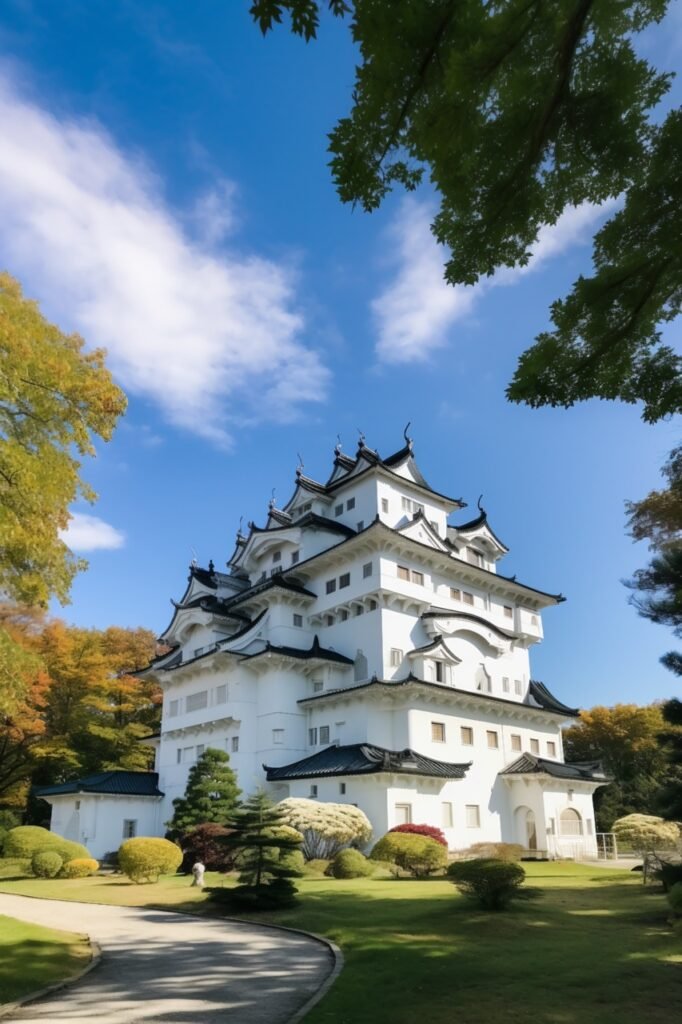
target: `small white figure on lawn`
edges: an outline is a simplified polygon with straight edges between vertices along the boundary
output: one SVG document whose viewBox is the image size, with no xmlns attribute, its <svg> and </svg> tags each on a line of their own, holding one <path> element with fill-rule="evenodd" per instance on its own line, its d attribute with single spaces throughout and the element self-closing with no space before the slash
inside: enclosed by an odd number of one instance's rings
<svg viewBox="0 0 682 1024">
<path fill-rule="evenodd" d="M 193 878 L 192 887 L 204 888 L 204 879 L 205 867 L 203 863 L 198 861 L 191 867 Z"/>
</svg>

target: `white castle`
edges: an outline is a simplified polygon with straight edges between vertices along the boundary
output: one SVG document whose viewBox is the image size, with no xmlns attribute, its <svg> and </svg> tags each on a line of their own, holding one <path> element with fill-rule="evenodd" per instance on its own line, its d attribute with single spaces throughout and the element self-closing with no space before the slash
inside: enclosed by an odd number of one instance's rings
<svg viewBox="0 0 682 1024">
<path fill-rule="evenodd" d="M 271 501 L 265 527 L 250 523 L 247 537 L 240 532 L 225 572 L 191 566 L 187 588 L 160 640 L 170 648 L 144 672 L 158 680 L 164 695 L 160 736 L 147 740 L 156 746 L 155 772 L 107 772 L 39 791 L 53 805 L 52 830 L 87 844 L 99 856 L 131 835 L 163 835 L 174 797 L 183 795 L 190 767 L 208 746 L 227 751 L 245 794 L 264 786 L 275 801 L 289 796 L 356 804 L 370 817 L 376 838 L 400 822 L 424 823 L 442 828 L 452 850 L 484 841 L 515 842 L 536 856 L 597 856 L 592 793 L 607 781 L 597 763 L 565 764 L 561 727 L 577 714 L 530 677 L 529 650 L 543 638 L 542 611 L 563 600 L 496 571 L 508 550 L 489 525 L 484 509 L 470 522 L 450 523 L 466 503 L 435 491 L 425 480 L 415 461 L 411 439 L 387 459 L 361 441 L 354 458 L 336 448 L 331 476 L 322 484 L 297 471 L 294 493 L 282 510 Z"/>
</svg>

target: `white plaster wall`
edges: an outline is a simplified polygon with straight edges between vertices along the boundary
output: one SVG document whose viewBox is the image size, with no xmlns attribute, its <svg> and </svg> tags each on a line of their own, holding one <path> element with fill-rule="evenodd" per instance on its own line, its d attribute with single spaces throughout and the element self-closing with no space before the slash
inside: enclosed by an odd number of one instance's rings
<svg viewBox="0 0 682 1024">
<path fill-rule="evenodd" d="M 123 827 L 125 819 L 137 820 L 137 836 L 153 836 L 162 835 L 161 802 L 158 798 L 103 796 L 84 794 L 47 798 L 52 807 L 50 831 L 85 845 L 96 859 L 100 859 L 108 852 L 117 850 L 123 841 Z"/>
</svg>

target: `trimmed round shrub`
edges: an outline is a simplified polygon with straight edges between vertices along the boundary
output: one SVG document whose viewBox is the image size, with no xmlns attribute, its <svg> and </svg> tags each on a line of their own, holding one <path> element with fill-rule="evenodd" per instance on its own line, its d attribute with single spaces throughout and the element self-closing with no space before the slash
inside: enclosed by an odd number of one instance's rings
<svg viewBox="0 0 682 1024">
<path fill-rule="evenodd" d="M 516 895 L 525 878 L 525 871 L 518 863 L 493 859 L 477 859 L 451 863 L 447 869 L 447 876 L 465 896 L 476 901 L 483 909 L 496 911 L 505 909 Z"/>
<path fill-rule="evenodd" d="M 349 848 L 338 852 L 329 865 L 325 873 L 337 879 L 350 879 L 370 876 L 373 872 L 373 866 L 361 852 L 355 849 Z"/>
<path fill-rule="evenodd" d="M 521 860 L 525 853 L 525 849 L 521 844 L 517 844 L 497 842 L 480 842 L 472 845 L 463 852 L 463 856 L 468 859 L 490 859 L 506 861 L 517 862 Z"/>
<path fill-rule="evenodd" d="M 416 877 L 425 877 L 447 867 L 447 849 L 435 840 L 427 837 L 396 832 L 389 832 L 372 848 L 370 859 L 392 863 Z"/>
<path fill-rule="evenodd" d="M 119 849 L 118 861 L 120 870 L 135 883 L 156 882 L 160 875 L 174 873 L 182 862 L 182 852 L 178 846 L 166 839 L 151 837 L 136 837 L 124 841 Z"/>
<path fill-rule="evenodd" d="M 62 857 L 54 851 L 47 850 L 35 853 L 32 858 L 31 863 L 31 868 L 35 877 L 50 879 L 56 877 L 62 868 L 63 864 Z"/>
<path fill-rule="evenodd" d="M 682 916 L 682 882 L 676 882 L 670 889 L 667 894 L 667 900 L 673 912 L 676 916 Z"/>
<path fill-rule="evenodd" d="M 5 857 L 31 858 L 34 853 L 50 850 L 57 852 L 61 857 L 63 861 L 90 856 L 89 851 L 81 844 L 70 841 L 47 829 L 37 826 L 19 826 L 10 830 L 4 843 L 4 853 Z"/>
<path fill-rule="evenodd" d="M 99 868 L 99 862 L 93 858 L 76 858 L 63 864 L 60 874 L 60 878 L 70 879 L 87 877 L 95 874 Z"/>
<path fill-rule="evenodd" d="M 389 830 L 389 833 L 397 832 L 400 833 L 420 835 L 434 840 L 447 848 L 447 840 L 442 830 L 439 828 L 425 824 L 418 824 L 407 823 L 398 825 Z"/>
</svg>

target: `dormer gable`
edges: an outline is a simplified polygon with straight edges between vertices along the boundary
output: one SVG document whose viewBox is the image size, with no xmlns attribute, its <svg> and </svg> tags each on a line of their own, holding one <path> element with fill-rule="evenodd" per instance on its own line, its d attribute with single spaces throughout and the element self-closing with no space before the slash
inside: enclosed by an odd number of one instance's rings
<svg viewBox="0 0 682 1024">
<path fill-rule="evenodd" d="M 464 524 L 452 526 L 448 526 L 447 534 L 448 540 L 459 556 L 465 558 L 467 549 L 480 552 L 486 560 L 495 562 L 508 553 L 509 549 L 494 532 L 488 523 L 487 514 L 480 506 L 480 514 L 474 519 Z"/>
<path fill-rule="evenodd" d="M 443 552 L 448 552 L 448 545 L 440 536 L 426 517 L 423 511 L 418 511 L 411 520 L 407 522 L 396 531 L 402 535 L 410 539 Z"/>
</svg>

